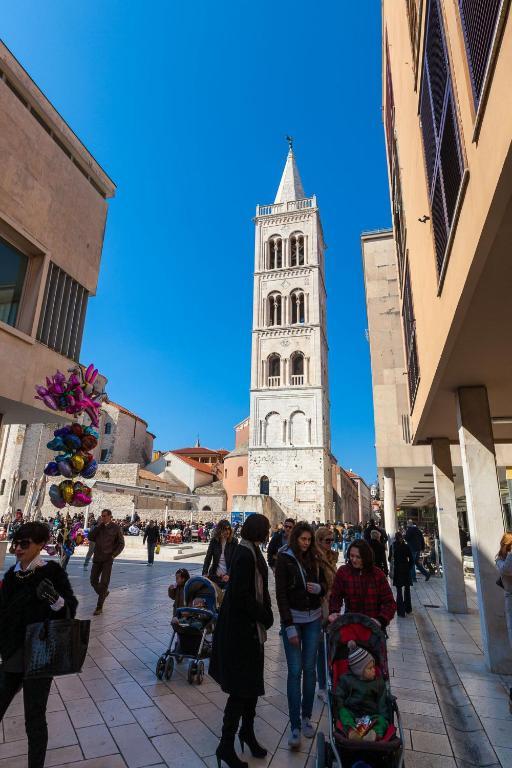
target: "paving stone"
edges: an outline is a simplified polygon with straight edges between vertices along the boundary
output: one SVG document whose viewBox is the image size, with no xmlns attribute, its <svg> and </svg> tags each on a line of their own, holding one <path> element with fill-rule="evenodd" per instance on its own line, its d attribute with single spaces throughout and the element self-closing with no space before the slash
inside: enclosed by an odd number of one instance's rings
<svg viewBox="0 0 512 768">
<path fill-rule="evenodd" d="M 453 754 L 448 737 L 445 735 L 412 730 L 411 733 L 411 738 L 412 748 L 416 751 L 430 753 L 440 755 L 452 756 Z"/>
<path fill-rule="evenodd" d="M 223 716 L 223 712 L 217 706 L 210 704 L 200 705 L 193 708 L 194 714 L 202 720 L 209 728 L 215 734 L 220 738 Z"/>
<path fill-rule="evenodd" d="M 512 768 L 512 748 L 495 747 L 495 750 L 498 757 L 503 768 Z"/>
<path fill-rule="evenodd" d="M 25 738 L 17 740 L 6 742 L 0 745 L 0 758 L 9 758 L 20 755 L 25 755 L 28 751 L 28 747 L 26 737 Z"/>
<path fill-rule="evenodd" d="M 204 763 L 187 742 L 179 733 L 174 733 L 155 737 L 152 741 L 153 745 L 158 751 L 168 766 L 172 766 L 172 768 L 204 768 Z"/>
<path fill-rule="evenodd" d="M 436 684 L 436 691 L 441 707 L 443 703 L 453 706 L 459 707 L 463 707 L 470 704 L 470 700 L 464 688 L 461 684 L 452 686 L 448 686 Z"/>
<path fill-rule="evenodd" d="M 111 728 L 111 734 L 116 742 L 129 768 L 139 768 L 160 762 L 160 756 L 142 729 L 139 724 L 130 724 Z"/>
<path fill-rule="evenodd" d="M 454 706 L 441 702 L 441 709 L 445 724 L 449 725 L 457 731 L 466 732 L 478 731 L 482 729 L 482 725 L 472 705 L 468 704 L 467 706 L 461 707 Z"/>
<path fill-rule="evenodd" d="M 146 707 L 151 705 L 152 701 L 138 684 L 134 681 L 130 682 L 115 684 L 115 688 L 130 709 L 134 709 L 140 707 Z"/>
<path fill-rule="evenodd" d="M 89 694 L 83 683 L 77 675 L 70 676 L 65 676 L 56 678 L 55 681 L 59 693 L 63 701 L 74 700 L 82 698 L 88 698 Z"/>
<path fill-rule="evenodd" d="M 120 698 L 118 693 L 112 684 L 107 679 L 92 679 L 90 680 L 85 680 L 84 684 L 93 700 L 97 702 L 112 699 L 116 699 Z"/>
<path fill-rule="evenodd" d="M 512 733 L 510 723 L 505 720 L 500 719 L 483 717 L 481 720 L 483 726 L 492 745 L 507 748 L 512 748 Z"/>
<path fill-rule="evenodd" d="M 193 713 L 186 705 L 181 702 L 177 696 L 173 694 L 170 694 L 165 696 L 161 696 L 153 700 L 153 703 L 157 705 L 168 719 L 173 723 L 195 718 Z"/>
<path fill-rule="evenodd" d="M 438 705 L 433 703 L 410 700 L 401 700 L 399 709 L 401 711 L 419 715 L 425 715 L 437 717 L 441 717 L 441 712 Z"/>
<path fill-rule="evenodd" d="M 133 711 L 135 717 L 149 737 L 157 736 L 175 732 L 175 728 L 157 706 L 151 706 L 146 708 L 140 708 Z"/>
<path fill-rule="evenodd" d="M 133 723 L 135 722 L 135 718 L 126 705 L 121 699 L 111 699 L 104 701 L 99 701 L 97 705 L 106 724 L 110 727 Z"/>
<path fill-rule="evenodd" d="M 205 757 L 209 755 L 213 755 L 219 743 L 219 739 L 200 719 L 184 721 L 180 723 L 179 730 L 180 735 L 192 746 L 195 752 L 201 757 Z"/>
<path fill-rule="evenodd" d="M 55 749 L 51 749 L 47 751 L 45 762 L 45 768 L 50 768 L 53 766 L 61 766 L 65 763 L 78 761 L 82 761 L 83 757 L 82 751 L 78 745 L 69 746 Z"/>
<path fill-rule="evenodd" d="M 103 719 L 92 699 L 79 699 L 75 701 L 69 701 L 66 703 L 66 707 L 73 726 L 78 727 L 84 727 L 99 724 L 103 724 Z"/>
<path fill-rule="evenodd" d="M 403 727 L 413 730 L 420 730 L 431 733 L 436 733 L 445 734 L 446 730 L 443 719 L 442 717 L 434 717 L 404 712 L 400 708 L 400 714 Z"/>
<path fill-rule="evenodd" d="M 452 746 L 453 752 L 456 757 L 478 766 L 488 766 L 496 763 L 496 755 L 484 730 L 468 732 L 457 731 L 451 726 L 447 724 L 447 732 Z"/>
<path fill-rule="evenodd" d="M 89 759 L 77 762 L 67 763 L 58 768 L 127 768 L 124 759 L 118 754 L 100 757 L 99 758 Z M 155 765 L 154 768 L 158 768 Z"/>
<path fill-rule="evenodd" d="M 77 738 L 74 729 L 67 712 L 63 711 L 58 711 L 51 713 L 47 713 L 48 733 L 48 748 L 51 749 L 73 745 L 77 743 Z"/>
<path fill-rule="evenodd" d="M 114 754 L 119 752 L 118 748 L 111 736 L 109 731 L 106 726 L 99 725 L 81 728 L 76 731 L 83 753 L 86 758 L 98 758 Z"/>
</svg>

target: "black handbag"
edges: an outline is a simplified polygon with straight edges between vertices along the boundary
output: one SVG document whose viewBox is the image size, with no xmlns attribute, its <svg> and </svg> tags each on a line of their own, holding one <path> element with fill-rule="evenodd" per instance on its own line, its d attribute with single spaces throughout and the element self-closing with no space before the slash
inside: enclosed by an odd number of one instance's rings
<svg viewBox="0 0 512 768">
<path fill-rule="evenodd" d="M 90 630 L 90 620 L 67 619 L 49 620 L 31 624 L 26 627 L 24 650 L 24 677 L 29 679 L 65 675 L 80 672 L 86 656 L 88 646 Z"/>
</svg>

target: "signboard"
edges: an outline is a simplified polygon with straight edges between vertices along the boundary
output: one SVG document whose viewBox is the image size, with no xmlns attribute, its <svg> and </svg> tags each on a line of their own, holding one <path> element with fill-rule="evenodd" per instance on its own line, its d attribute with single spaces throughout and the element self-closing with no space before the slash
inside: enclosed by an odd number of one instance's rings
<svg viewBox="0 0 512 768">
<path fill-rule="evenodd" d="M 255 512 L 249 512 L 231 511 L 231 525 L 239 524 L 242 525 L 249 516 L 255 514 Z"/>
</svg>

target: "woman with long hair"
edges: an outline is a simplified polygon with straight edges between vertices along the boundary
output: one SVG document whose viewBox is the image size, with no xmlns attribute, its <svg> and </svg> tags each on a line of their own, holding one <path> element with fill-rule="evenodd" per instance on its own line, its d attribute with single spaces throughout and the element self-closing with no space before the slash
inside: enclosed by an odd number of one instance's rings
<svg viewBox="0 0 512 768">
<path fill-rule="evenodd" d="M 315 532 L 307 522 L 299 522 L 293 527 L 287 544 L 278 551 L 275 570 L 276 596 L 281 619 L 281 631 L 288 667 L 287 692 L 291 731 L 288 742 L 291 749 L 299 749 L 302 734 L 307 738 L 314 738 L 314 729 L 310 721 L 313 705 L 316 680 L 315 668 L 321 631 L 322 599 L 326 591 L 325 576 L 315 546 Z M 301 678 L 302 682 L 302 702 L 301 697 Z"/>
<path fill-rule="evenodd" d="M 387 579 L 382 570 L 374 565 L 373 551 L 363 538 L 352 542 L 347 551 L 347 563 L 338 569 L 333 584 L 329 604 L 329 621 L 335 621 L 344 603 L 346 613 L 360 613 L 374 619 L 384 630 L 393 618 L 396 611 L 396 604 Z"/>
<path fill-rule="evenodd" d="M 268 589 L 268 568 L 260 549 L 261 544 L 268 539 L 270 523 L 263 514 L 251 514 L 241 528 L 241 541 L 234 551 L 231 563 L 230 577 L 220 611 L 214 634 L 209 673 L 229 696 L 225 706 L 221 739 L 216 755 L 219 768 L 222 760 L 229 768 L 247 768 L 248 764 L 239 759 L 234 748 L 235 738 L 241 718 L 242 724 L 238 737 L 243 751 L 245 743 L 254 757 L 264 758 L 268 751 L 258 743 L 254 731 L 254 721 L 258 697 L 264 695 L 264 644 L 266 640 L 266 632 L 273 624 L 271 601 Z"/>
<path fill-rule="evenodd" d="M 41 555 L 42 548 L 49 542 L 50 534 L 48 526 L 40 521 L 22 524 L 16 531 L 13 538 L 13 547 L 17 562 L 5 574 L 0 587 L 0 652 L 2 659 L 0 670 L 0 721 L 2 720 L 14 696 L 23 688 L 25 724 L 28 741 L 28 768 L 44 768 L 48 736 L 46 709 L 53 677 L 29 678 L 24 680 L 24 644 L 26 627 L 30 624 L 55 619 L 73 618 L 78 604 L 65 571 L 57 562 L 42 560 Z"/>
<path fill-rule="evenodd" d="M 218 586 L 221 590 L 225 589 L 230 577 L 230 570 L 232 558 L 238 544 L 235 538 L 230 522 L 225 519 L 221 519 L 217 524 L 212 535 L 204 562 L 202 571 L 202 575 L 206 576 Z"/>
<path fill-rule="evenodd" d="M 503 535 L 500 542 L 500 548 L 496 558 L 496 563 L 504 590 L 505 596 L 505 612 L 510 644 L 512 645 L 512 532 L 508 532 Z"/>
<path fill-rule="evenodd" d="M 330 528 L 326 526 L 322 526 L 316 530 L 315 539 L 318 559 L 324 574 L 326 587 L 326 592 L 322 599 L 322 622 L 327 621 L 329 613 L 329 601 L 332 585 L 337 571 L 338 551 L 333 551 L 334 538 L 333 533 Z M 317 669 L 318 695 L 321 700 L 327 702 L 326 685 L 325 651 L 324 647 L 323 635 L 320 636 L 319 649 L 317 659 Z"/>
<path fill-rule="evenodd" d="M 393 585 L 396 589 L 397 613 L 399 617 L 404 617 L 412 612 L 411 593 L 410 589 L 412 584 L 411 574 L 411 570 L 414 560 L 412 552 L 400 531 L 396 532 L 394 540 L 390 547 L 389 560 L 393 566 Z"/>
</svg>

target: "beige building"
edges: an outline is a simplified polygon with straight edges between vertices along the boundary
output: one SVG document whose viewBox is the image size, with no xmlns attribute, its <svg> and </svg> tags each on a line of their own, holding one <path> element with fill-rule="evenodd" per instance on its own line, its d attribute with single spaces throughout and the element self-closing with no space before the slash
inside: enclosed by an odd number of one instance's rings
<svg viewBox="0 0 512 768">
<path fill-rule="evenodd" d="M 337 522 L 345 522 L 355 524 L 360 522 L 358 487 L 349 473 L 336 463 L 333 462 L 332 467 L 333 501 L 334 510 L 330 520 Z"/>
<path fill-rule="evenodd" d="M 95 454 L 98 462 L 119 464 L 128 463 L 135 463 L 144 466 L 152 461 L 154 434 L 148 431 L 148 424 L 144 419 L 120 405 L 111 401 L 102 405 L 99 431 L 101 436 Z"/>
<path fill-rule="evenodd" d="M 8 49 L 0 41 L 0 355 L 0 415 L 4 424 L 40 423 L 52 419 L 51 413 L 40 401 L 34 400 L 34 387 L 58 369 L 65 371 L 79 359 L 88 299 L 96 291 L 107 213 L 107 199 L 113 197 L 116 187 Z"/>
<path fill-rule="evenodd" d="M 512 662 L 503 616 L 503 597 L 496 588 L 494 558 L 505 524 L 497 471 L 497 446 L 512 441 L 512 363 L 509 310 L 512 263 L 509 252 L 512 233 L 512 114 L 510 107 L 510 73 L 512 69 L 512 22 L 508 2 L 481 3 L 468 10 L 468 4 L 443 0 L 410 0 L 406 3 L 383 0 L 383 107 L 398 270 L 399 299 L 405 357 L 410 438 L 412 445 L 429 445 L 441 540 L 447 565 L 453 564 L 454 584 L 459 570 L 457 518 L 451 445 L 459 446 L 481 619 L 482 638 L 487 664 L 495 671 L 511 672 Z"/>
</svg>

